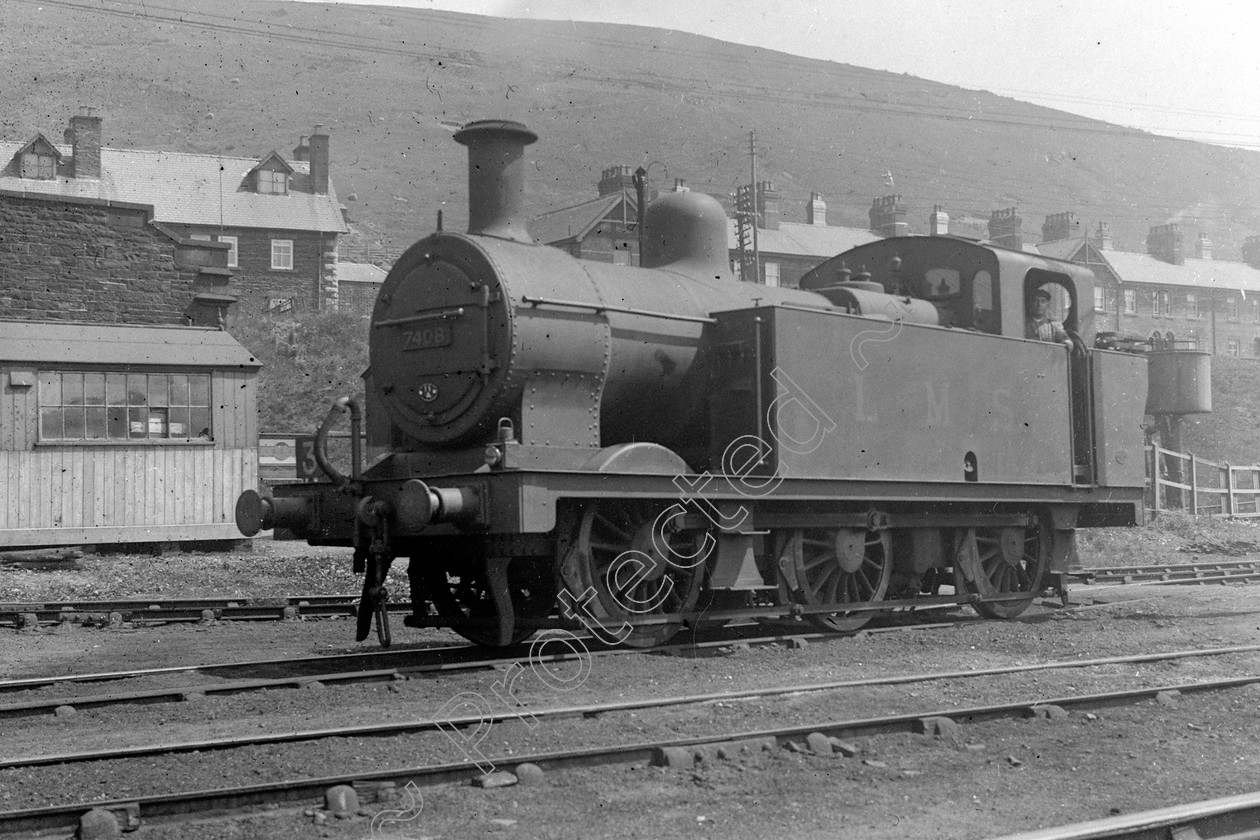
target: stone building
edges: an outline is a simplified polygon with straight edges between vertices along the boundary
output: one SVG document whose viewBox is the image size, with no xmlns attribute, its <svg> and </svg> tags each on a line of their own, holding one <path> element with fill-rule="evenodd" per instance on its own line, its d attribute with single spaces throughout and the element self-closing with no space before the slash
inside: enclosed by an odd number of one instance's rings
<svg viewBox="0 0 1260 840">
<path fill-rule="evenodd" d="M 69 321 L 139 325 L 222 325 L 236 298 L 230 294 L 231 271 L 227 267 L 227 247 L 222 244 L 183 239 L 153 221 L 152 206 L 73 196 L 60 196 L 0 189 L 0 310 L 6 318 L 39 321 Z"/>
<path fill-rule="evenodd" d="M 86 112 L 72 116 L 61 145 L 38 133 L 22 141 L 0 141 L 0 190 L 9 195 L 93 199 L 109 204 L 152 206 L 152 221 L 175 238 L 222 243 L 226 251 L 226 267 L 232 271 L 232 290 L 246 310 L 319 309 L 336 307 L 335 263 L 337 238 L 348 229 L 329 174 L 330 136 L 319 127 L 301 140 L 288 160 L 274 150 L 256 158 L 111 148 L 102 145 L 102 118 Z"/>
</svg>

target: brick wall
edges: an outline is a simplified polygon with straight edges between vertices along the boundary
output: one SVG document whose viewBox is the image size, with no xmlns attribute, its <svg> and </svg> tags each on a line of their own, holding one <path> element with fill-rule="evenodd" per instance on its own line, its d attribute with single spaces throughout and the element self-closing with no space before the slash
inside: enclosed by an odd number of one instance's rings
<svg viewBox="0 0 1260 840">
<path fill-rule="evenodd" d="M 225 228 L 222 233 L 237 238 L 237 266 L 233 268 L 232 293 L 239 298 L 238 312 L 263 312 L 283 301 L 287 311 L 330 311 L 337 308 L 337 291 L 335 270 L 337 234 L 249 228 Z M 293 242 L 293 266 L 291 270 L 272 269 L 272 239 L 287 240 Z M 220 230 L 186 225 L 166 225 L 172 230 L 185 237 L 200 235 L 218 239 Z"/>
<path fill-rule="evenodd" d="M 4 317 L 35 320 L 67 320 L 144 325 L 181 325 L 193 297 L 196 269 L 176 267 L 174 242 L 149 224 L 149 208 L 139 205 L 111 205 L 101 201 L 51 199 L 0 192 L 0 311 Z"/>
</svg>

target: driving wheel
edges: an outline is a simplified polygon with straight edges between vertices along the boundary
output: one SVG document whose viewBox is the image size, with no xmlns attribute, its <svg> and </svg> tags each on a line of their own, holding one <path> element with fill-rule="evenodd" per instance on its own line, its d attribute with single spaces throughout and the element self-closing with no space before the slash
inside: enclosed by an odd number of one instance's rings
<svg viewBox="0 0 1260 840">
<path fill-rule="evenodd" d="M 1048 530 L 1043 518 L 1034 515 L 1025 527 L 981 527 L 964 529 L 957 532 L 954 568 L 956 591 L 970 595 L 977 595 L 982 599 L 1000 598 L 1019 595 L 1024 596 L 1007 600 L 978 602 L 973 605 L 978 613 L 986 618 L 1005 619 L 1013 618 L 1024 612 L 1041 588 L 1048 555 Z"/>
<path fill-rule="evenodd" d="M 883 599 L 887 592 L 892 570 L 891 531 L 837 528 L 833 529 L 801 529 L 790 532 L 781 553 L 780 563 L 792 600 L 803 605 L 814 606 L 869 603 Z M 875 615 L 873 611 L 849 612 L 838 611 L 834 613 L 815 613 L 804 616 L 810 623 L 827 632 L 853 632 L 865 625 Z"/>
<path fill-rule="evenodd" d="M 662 644 L 685 626 L 682 620 L 634 626 L 627 622 L 661 615 L 693 612 L 700 594 L 707 556 L 713 540 L 705 530 L 677 528 L 675 517 L 657 521 L 671 506 L 655 501 L 593 500 L 581 507 L 571 544 L 561 568 L 561 581 L 577 603 L 592 589 L 594 596 L 585 601 L 585 608 L 600 625 L 591 629 L 600 639 L 639 648 Z"/>
</svg>

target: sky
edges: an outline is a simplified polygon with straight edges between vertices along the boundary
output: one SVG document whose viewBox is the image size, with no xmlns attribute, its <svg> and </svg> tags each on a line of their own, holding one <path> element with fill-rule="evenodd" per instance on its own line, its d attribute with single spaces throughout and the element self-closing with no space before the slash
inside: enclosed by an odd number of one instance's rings
<svg viewBox="0 0 1260 840">
<path fill-rule="evenodd" d="M 961 87 L 984 90 L 1126 126 L 1206 142 L 1260 149 L 1260 4 L 1254 0 L 832 0 L 820 4 L 800 0 L 448 0 L 371 0 L 371 5 L 390 5 L 507 17 L 623 23 L 685 31 L 735 43 L 916 76 Z"/>
</svg>

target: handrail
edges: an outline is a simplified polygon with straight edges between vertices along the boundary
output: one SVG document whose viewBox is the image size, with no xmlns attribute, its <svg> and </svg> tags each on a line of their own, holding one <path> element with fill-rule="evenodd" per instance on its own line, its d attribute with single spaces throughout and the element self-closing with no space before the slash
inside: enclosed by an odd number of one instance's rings
<svg viewBox="0 0 1260 840">
<path fill-rule="evenodd" d="M 361 476 L 360 426 L 361 414 L 358 402 L 353 397 L 341 397 L 334 402 L 323 422 L 316 433 L 313 453 L 318 466 L 327 474 L 338 491 L 344 491 L 351 487 L 352 481 L 358 481 Z M 351 475 L 348 477 L 338 471 L 331 463 L 327 454 L 327 442 L 331 428 L 340 415 L 350 412 L 351 418 L 352 462 Z"/>
</svg>

